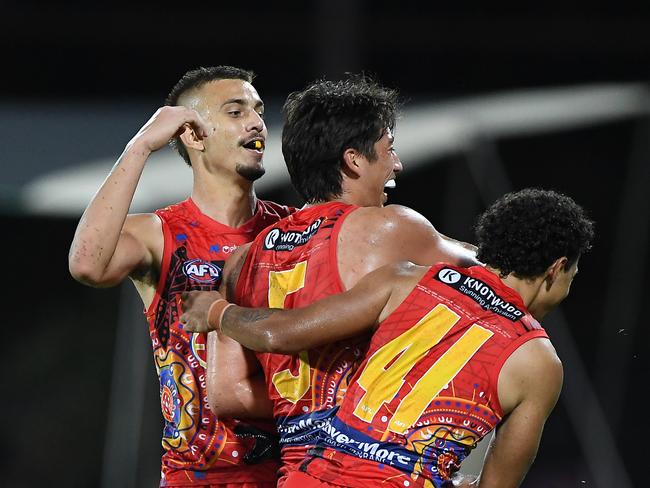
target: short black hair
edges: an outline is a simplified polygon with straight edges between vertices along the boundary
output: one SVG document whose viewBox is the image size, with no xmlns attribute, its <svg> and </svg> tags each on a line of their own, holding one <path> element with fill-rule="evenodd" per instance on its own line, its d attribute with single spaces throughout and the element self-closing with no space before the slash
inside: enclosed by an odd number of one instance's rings
<svg viewBox="0 0 650 488">
<path fill-rule="evenodd" d="M 216 66 L 214 67 L 201 67 L 186 72 L 171 90 L 166 99 L 164 104 L 167 106 L 177 106 L 181 96 L 190 90 L 197 89 L 210 82 L 223 79 L 240 79 L 247 82 L 252 83 L 255 75 L 252 71 L 230 66 Z M 187 150 L 179 137 L 175 137 L 170 140 L 170 146 L 177 151 L 190 167 L 191 163 Z"/>
<path fill-rule="evenodd" d="M 345 79 L 338 81 L 319 80 L 311 83 L 304 90 L 291 93 L 283 105 L 284 123 L 282 133 L 282 151 L 292 183 L 298 193 L 309 203 L 324 201 L 340 196 L 342 192 L 341 164 L 344 151 L 349 148 L 356 149 L 371 161 L 377 158 L 373 145 L 382 137 L 386 130 L 394 128 L 398 111 L 398 95 L 396 91 L 382 86 L 366 75 L 348 75 Z"/>
<path fill-rule="evenodd" d="M 581 254 L 590 249 L 594 234 L 594 222 L 587 218 L 585 211 L 568 196 L 554 191 L 530 188 L 506 194 L 491 205 L 479 218 L 475 228 L 478 249 L 477 258 L 489 266 L 498 269 L 503 277 L 513 272 L 519 278 L 532 278 L 540 276 L 557 258 L 567 257 L 566 270 L 573 265 Z"/>
</svg>

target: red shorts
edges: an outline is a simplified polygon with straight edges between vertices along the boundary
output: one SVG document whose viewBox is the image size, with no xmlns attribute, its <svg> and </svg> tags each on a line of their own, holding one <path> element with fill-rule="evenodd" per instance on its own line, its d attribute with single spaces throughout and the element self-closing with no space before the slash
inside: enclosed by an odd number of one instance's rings
<svg viewBox="0 0 650 488">
<path fill-rule="evenodd" d="M 306 473 L 298 471 L 293 471 L 285 478 L 283 483 L 279 482 L 277 487 L 288 488 L 337 488 L 340 486 L 325 482 L 320 480 Z"/>
</svg>

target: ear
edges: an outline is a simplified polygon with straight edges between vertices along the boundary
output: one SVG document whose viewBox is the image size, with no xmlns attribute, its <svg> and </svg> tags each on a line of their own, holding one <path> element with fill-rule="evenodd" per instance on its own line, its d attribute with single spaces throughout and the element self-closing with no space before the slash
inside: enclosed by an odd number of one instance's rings
<svg viewBox="0 0 650 488">
<path fill-rule="evenodd" d="M 197 136 L 194 130 L 190 124 L 185 124 L 180 130 L 182 131 L 179 136 L 182 141 L 187 148 L 191 148 L 198 151 L 202 151 L 206 148 L 203 141 L 204 140 Z"/>
<path fill-rule="evenodd" d="M 363 170 L 361 163 L 361 158 L 363 158 L 360 152 L 353 148 L 349 148 L 344 151 L 343 156 L 343 172 L 347 175 L 356 178 L 360 176 Z"/>
<path fill-rule="evenodd" d="M 551 287 L 561 273 L 566 270 L 565 268 L 568 261 L 567 257 L 564 256 L 557 259 L 547 268 L 545 276 L 545 280 L 547 291 Z"/>
</svg>

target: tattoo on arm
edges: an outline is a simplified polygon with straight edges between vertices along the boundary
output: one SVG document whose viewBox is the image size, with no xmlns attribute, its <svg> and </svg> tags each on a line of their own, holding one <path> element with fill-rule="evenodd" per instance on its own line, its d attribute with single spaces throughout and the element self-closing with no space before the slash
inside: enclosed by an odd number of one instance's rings
<svg viewBox="0 0 650 488">
<path fill-rule="evenodd" d="M 245 253 L 242 257 L 241 255 L 234 265 L 231 272 L 227 275 L 225 286 L 226 284 L 226 292 L 228 300 L 232 300 L 235 295 L 236 285 L 239 279 L 240 274 L 246 257 Z"/>
<path fill-rule="evenodd" d="M 276 312 L 278 309 L 253 309 L 230 307 L 225 312 L 222 321 L 222 327 L 236 327 L 236 322 L 247 324 L 253 323 L 267 318 Z"/>
</svg>

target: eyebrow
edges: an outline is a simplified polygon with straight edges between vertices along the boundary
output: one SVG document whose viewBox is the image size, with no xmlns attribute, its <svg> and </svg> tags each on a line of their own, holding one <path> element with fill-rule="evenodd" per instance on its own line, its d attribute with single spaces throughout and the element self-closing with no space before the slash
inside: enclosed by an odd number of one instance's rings
<svg viewBox="0 0 650 488">
<path fill-rule="evenodd" d="M 238 98 L 233 98 L 227 100 L 223 102 L 221 106 L 222 108 L 227 105 L 229 104 L 233 104 L 246 105 L 247 103 L 244 99 Z M 260 100 L 259 100 L 255 103 L 254 108 L 264 107 L 264 103 Z"/>
</svg>

